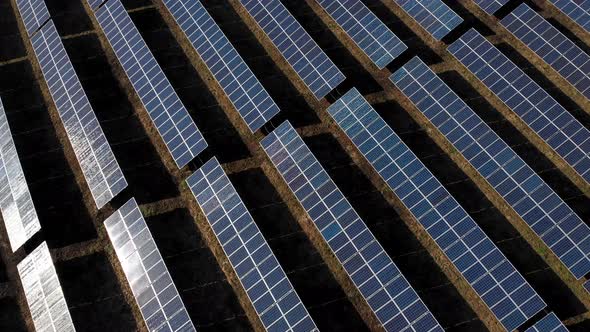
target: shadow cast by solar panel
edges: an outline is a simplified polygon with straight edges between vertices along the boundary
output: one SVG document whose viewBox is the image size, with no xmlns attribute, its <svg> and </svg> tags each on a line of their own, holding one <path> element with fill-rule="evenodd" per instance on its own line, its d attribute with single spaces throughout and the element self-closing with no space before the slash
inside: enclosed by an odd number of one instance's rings
<svg viewBox="0 0 590 332">
<path fill-rule="evenodd" d="M 205 243 L 188 210 L 184 209 L 177 209 L 170 212 L 146 218 L 146 221 L 188 312 L 196 328 L 200 331 L 248 331 L 252 330 L 232 288 L 227 281 L 216 260 L 212 253 Z"/>
<path fill-rule="evenodd" d="M 125 93 L 118 83 L 111 70 L 95 34 L 64 40 L 64 44 L 96 115 L 129 184 L 126 190 L 142 203 L 146 203 L 177 196 L 179 191 L 164 166 L 157 152 L 136 115 Z"/>
<path fill-rule="evenodd" d="M 157 10 L 153 8 L 130 13 L 132 19 L 172 85 L 198 126 L 209 145 L 209 149 L 215 152 L 221 163 L 238 160 L 249 157 L 249 152 L 239 135 L 178 44 Z"/>
<path fill-rule="evenodd" d="M 16 298 L 12 297 L 6 297 L 0 299 L 0 330 L 4 331 L 19 332 L 23 332 L 27 331 L 25 323 L 20 311 Z"/>
<path fill-rule="evenodd" d="M 0 45 L 4 45 L 0 49 L 0 62 L 19 57 L 26 56 L 26 50 L 23 42 L 19 34 L 18 25 L 12 8 L 9 2 L 4 2 L 0 4 Z"/>
<path fill-rule="evenodd" d="M 404 223 L 393 208 L 352 161 L 348 155 L 338 143 L 332 135 L 325 134 L 305 138 L 306 143 L 337 185 L 402 272 L 443 327 L 449 327 L 459 325 L 471 331 L 485 331 L 483 325 L 431 257 Z"/>
<path fill-rule="evenodd" d="M 201 1 L 205 7 L 258 79 L 282 111 L 271 121 L 278 124 L 287 119 L 296 127 L 319 123 L 319 119 L 290 81 L 280 70 L 268 55 L 262 46 L 231 6 L 224 1 L 222 5 L 217 1 Z"/>
<path fill-rule="evenodd" d="M 506 256 L 548 304 L 559 316 L 570 317 L 585 312 L 584 307 L 571 291 L 519 234 L 518 232 L 492 204 L 478 188 L 436 144 L 423 130 L 411 132 L 419 127 L 409 115 L 392 102 L 374 105 L 375 109 L 394 130 L 399 133 L 402 139 L 459 203 Z"/>
<path fill-rule="evenodd" d="M 590 220 L 590 200 L 562 173 L 535 147 L 510 123 L 483 98 L 477 92 L 474 88 L 455 71 L 449 71 L 440 74 L 441 79 L 454 91 L 518 154 L 559 196 L 563 198 L 578 215 L 584 220 Z"/>
<path fill-rule="evenodd" d="M 93 26 L 84 9 L 82 1 L 45 0 L 46 5 L 51 15 L 52 20 L 55 24 L 59 34 L 63 37 L 64 36 L 81 33 L 86 31 L 93 30 Z"/>
<path fill-rule="evenodd" d="M 28 62 L 21 62 L 0 67 L 0 95 L 9 94 L 9 98 L 3 99 L 8 120 L 19 156 L 46 239 L 50 247 L 59 247 L 96 238 L 96 232 L 89 215 L 83 202 L 83 198 L 50 119 L 47 108 L 38 102 L 43 100 L 38 86 L 34 79 L 31 67 Z"/>
<path fill-rule="evenodd" d="M 76 329 L 80 331 L 130 331 L 136 328 L 134 318 L 130 307 L 125 301 L 115 273 L 105 253 L 101 252 L 65 261 L 56 262 L 56 268 L 63 291 Z"/>
<path fill-rule="evenodd" d="M 570 332 L 583 332 L 590 331 L 590 321 L 588 320 L 586 320 L 579 323 L 566 326 Z"/>
<path fill-rule="evenodd" d="M 324 262 L 319 254 L 290 212 L 288 208 L 260 168 L 232 174 L 229 177 L 275 255 L 320 330 L 334 330 L 366 331 L 367 328 Z"/>
<path fill-rule="evenodd" d="M 152 1 L 150 0 L 121 0 L 121 3 L 124 5 L 125 9 L 130 10 L 153 5 Z"/>
</svg>

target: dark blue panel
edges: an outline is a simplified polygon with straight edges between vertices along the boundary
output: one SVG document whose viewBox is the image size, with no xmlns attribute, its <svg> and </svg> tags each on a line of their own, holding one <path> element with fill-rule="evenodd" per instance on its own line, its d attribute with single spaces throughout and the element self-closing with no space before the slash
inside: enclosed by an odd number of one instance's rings
<svg viewBox="0 0 590 332">
<path fill-rule="evenodd" d="M 50 15 L 46 6 L 44 0 L 16 0 L 17 7 L 24 24 L 26 30 L 29 36 L 30 36 L 42 26 L 50 17 Z"/>
<path fill-rule="evenodd" d="M 510 0 L 474 0 L 475 3 L 483 10 L 487 13 L 487 14 L 492 15 Z"/>
<path fill-rule="evenodd" d="M 579 24 L 583 28 L 590 33 L 590 2 L 586 1 L 566 0 L 549 0 L 555 6 L 571 19 Z"/>
<path fill-rule="evenodd" d="M 551 312 L 528 329 L 524 332 L 568 332 L 568 330 L 559 319 L 555 314 L 556 313 Z"/>
<path fill-rule="evenodd" d="M 440 40 L 456 27 L 463 22 L 463 19 L 459 16 L 445 4 L 439 0 L 420 1 L 410 0 L 394 0 L 406 13 L 412 17 L 427 31 L 436 39 Z"/>
</svg>

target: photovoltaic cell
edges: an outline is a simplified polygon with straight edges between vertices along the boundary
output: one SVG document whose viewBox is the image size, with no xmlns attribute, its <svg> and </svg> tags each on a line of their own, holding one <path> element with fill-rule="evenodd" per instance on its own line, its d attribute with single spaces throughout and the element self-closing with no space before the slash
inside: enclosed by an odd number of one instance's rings
<svg viewBox="0 0 590 332">
<path fill-rule="evenodd" d="M 169 273 L 138 206 L 133 197 L 104 222 L 108 235 L 131 289 L 149 331 L 196 331 Z"/>
<path fill-rule="evenodd" d="M 195 49 L 201 57 L 252 132 L 257 130 L 281 110 L 278 107 L 265 89 L 204 7 L 199 1 L 191 0 L 164 0 L 164 3 Z"/>
<path fill-rule="evenodd" d="M 48 248 L 45 241 L 19 263 L 17 267 L 31 316 L 36 330 L 46 332 L 70 332 L 75 330 L 53 262 Z"/>
<path fill-rule="evenodd" d="M 382 69 L 407 49 L 406 45 L 372 12 L 359 0 L 318 0 L 318 2 L 324 9 L 338 24 L 356 44 L 371 60 L 378 68 Z"/>
<path fill-rule="evenodd" d="M 439 78 L 416 56 L 392 75 L 391 79 L 396 85 L 465 158 L 511 207 L 532 229 L 564 264 L 577 279 L 590 272 L 590 229 L 552 189 L 472 110 Z M 459 58 L 464 57 L 460 52 L 454 54 Z"/>
<path fill-rule="evenodd" d="M 206 163 L 186 180 L 201 209 L 206 217 L 265 328 L 269 331 L 319 331 L 270 248 L 217 159 L 213 158 Z"/>
<path fill-rule="evenodd" d="M 553 312 L 551 312 L 539 321 L 525 331 L 526 332 L 568 332 L 568 330 Z"/>
<path fill-rule="evenodd" d="M 510 0 L 474 0 L 475 3 L 483 10 L 487 13 L 487 14 L 492 15 Z"/>
<path fill-rule="evenodd" d="M 449 51 L 499 98 L 524 122 L 582 177 L 590 184 L 590 131 L 585 127 L 543 89 L 488 41 L 474 30 L 468 32 L 462 41 L 450 46 Z M 464 44 L 468 41 L 469 45 Z"/>
<path fill-rule="evenodd" d="M 50 21 L 30 39 L 46 82 L 80 166 L 98 209 L 102 207 L 125 188 L 127 187 L 127 182 L 97 119 L 67 54 L 53 22 Z"/>
<path fill-rule="evenodd" d="M 239 0 L 242 4 L 292 67 L 318 100 L 322 98 L 343 81 L 345 77 L 292 15 L 279 0 Z"/>
<path fill-rule="evenodd" d="M 3 106 L 1 99 L 0 101 L 0 209 L 6 229 L 11 247 L 14 252 L 37 232 L 41 229 L 38 218 L 19 159 Z"/>
<path fill-rule="evenodd" d="M 502 25 L 525 44 L 563 77 L 587 98 L 590 98 L 590 56 L 582 50 L 563 34 L 540 15 L 533 10 L 527 5 L 523 3 L 501 21 Z"/>
<path fill-rule="evenodd" d="M 88 3 L 91 9 L 95 10 L 98 7 L 104 2 L 107 0 L 87 0 Z"/>
<path fill-rule="evenodd" d="M 440 40 L 456 27 L 463 22 L 463 19 L 459 16 L 445 4 L 440 0 L 417 1 L 415 0 L 393 0 L 409 15 L 415 20 L 430 34 L 437 40 Z"/>
<path fill-rule="evenodd" d="M 586 1 L 574 0 L 549 0 L 549 1 L 571 19 L 577 23 L 583 28 L 590 33 L 590 2 Z"/>
<path fill-rule="evenodd" d="M 383 326 L 386 331 L 444 331 L 373 235 L 288 121 L 286 121 L 261 141 L 261 145 L 274 165 L 297 198 L 351 279 Z"/>
<path fill-rule="evenodd" d="M 352 89 L 328 108 L 328 112 L 363 155 L 426 230 L 505 328 L 512 331 L 545 307 L 545 303 L 468 214 L 362 96 L 356 89 Z"/>
<path fill-rule="evenodd" d="M 30 36 L 42 26 L 44 22 L 48 20 L 50 16 L 44 0 L 16 0 L 17 7 L 24 24 L 26 30 L 29 36 Z"/>
<path fill-rule="evenodd" d="M 97 19 L 125 72 L 178 167 L 183 167 L 208 146 L 200 132 L 141 36 L 130 17 L 119 0 L 108 0 L 95 14 Z"/>
</svg>

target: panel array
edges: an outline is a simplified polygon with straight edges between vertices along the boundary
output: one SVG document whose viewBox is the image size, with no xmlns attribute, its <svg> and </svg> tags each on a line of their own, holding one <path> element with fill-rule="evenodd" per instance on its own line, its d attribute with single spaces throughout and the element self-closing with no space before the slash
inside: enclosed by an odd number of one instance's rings
<svg viewBox="0 0 590 332">
<path fill-rule="evenodd" d="M 109 0 L 94 13 L 125 72 L 178 167 L 183 167 L 208 146 L 200 132 L 141 36 L 130 17 L 119 0 Z"/>
<path fill-rule="evenodd" d="M 52 332 L 66 332 L 75 330 L 53 262 L 48 248 L 46 242 L 43 242 L 17 265 L 17 267 L 33 323 L 37 331 Z"/>
<path fill-rule="evenodd" d="M 287 120 L 261 141 L 261 145 L 274 165 L 297 198 L 357 288 L 363 296 L 386 331 L 444 331 L 370 231 L 291 125 Z"/>
<path fill-rule="evenodd" d="M 39 221 L 18 156 L 17 152 L 3 106 L 1 99 L 0 101 L 0 210 L 4 222 L 11 247 L 14 252 L 37 232 L 41 229 Z"/>
<path fill-rule="evenodd" d="M 53 22 L 49 21 L 43 28 L 31 38 L 31 42 L 46 82 L 80 166 L 98 209 L 102 207 L 127 186 L 127 182 L 106 138 L 76 74 Z"/>
<path fill-rule="evenodd" d="M 506 329 L 510 331 L 516 328 L 545 307 L 545 303 L 495 245 L 467 213 L 362 96 L 356 89 L 352 89 L 328 108 L 328 112 L 353 143 L 435 241 Z"/>
<path fill-rule="evenodd" d="M 266 329 L 270 331 L 318 331 L 316 326 L 270 248 L 217 159 L 213 158 L 206 163 L 186 180 L 199 205 L 206 217 L 256 311 Z"/>
<path fill-rule="evenodd" d="M 487 14 L 492 15 L 510 0 L 474 0 L 475 3 L 483 10 L 487 13 Z"/>
<path fill-rule="evenodd" d="M 278 107 L 213 19 L 199 1 L 189 0 L 164 0 L 164 3 L 195 49 L 201 57 L 252 132 L 257 130 L 280 111 Z"/>
<path fill-rule="evenodd" d="M 403 10 L 415 20 L 431 35 L 437 40 L 440 40 L 456 27 L 463 22 L 463 19 L 458 15 L 444 3 L 440 0 L 419 1 L 411 0 L 394 0 Z"/>
<path fill-rule="evenodd" d="M 108 235 L 131 289 L 149 331 L 196 331 L 169 273 L 160 253 L 154 241 L 141 212 L 134 198 L 132 198 L 104 222 Z"/>
<path fill-rule="evenodd" d="M 391 62 L 407 49 L 406 45 L 372 12 L 359 0 L 318 0 L 319 3 L 357 45 L 371 60 L 375 65 L 381 69 Z"/>
<path fill-rule="evenodd" d="M 501 21 L 501 24 L 525 44 L 586 97 L 590 99 L 590 55 L 588 55 L 557 29 L 527 5 L 523 3 Z"/>
<path fill-rule="evenodd" d="M 345 77 L 292 15 L 279 0 L 240 0 L 241 3 L 271 40 L 275 46 L 318 100 L 322 98 L 343 81 Z"/>
<path fill-rule="evenodd" d="M 553 312 L 551 312 L 528 329 L 524 332 L 568 332 L 568 330 Z"/>
<path fill-rule="evenodd" d="M 449 47 L 449 51 L 501 100 L 583 178 L 590 183 L 590 131 L 586 128 L 552 97 L 488 41 L 474 30 L 470 30 L 458 41 Z"/>
<path fill-rule="evenodd" d="M 583 28 L 590 33 L 590 2 L 586 1 L 568 0 L 548 0 L 555 6 L 571 19 L 579 24 Z"/>
<path fill-rule="evenodd" d="M 590 229 L 552 189 L 471 109 L 439 78 L 416 56 L 390 77 L 396 85 L 465 158 L 531 228 L 557 256 L 576 278 L 580 278 L 590 271 Z"/>
<path fill-rule="evenodd" d="M 40 28 L 50 17 L 49 13 L 44 0 L 16 0 L 17 7 L 24 24 L 26 30 L 29 36 L 30 36 Z"/>
</svg>

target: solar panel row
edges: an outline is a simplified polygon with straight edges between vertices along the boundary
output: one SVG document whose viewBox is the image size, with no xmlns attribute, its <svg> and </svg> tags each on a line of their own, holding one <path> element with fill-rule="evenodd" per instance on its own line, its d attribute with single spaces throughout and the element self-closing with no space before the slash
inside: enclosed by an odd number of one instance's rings
<svg viewBox="0 0 590 332">
<path fill-rule="evenodd" d="M 178 167 L 183 167 L 206 148 L 207 144 L 200 132 L 141 36 L 130 17 L 119 0 L 109 0 L 94 13 L 98 21 L 125 72 Z"/>
<path fill-rule="evenodd" d="M 579 24 L 583 28 L 590 33 L 590 2 L 585 1 L 571 0 L 548 0 L 555 6 L 571 19 Z"/>
<path fill-rule="evenodd" d="M 382 69 L 407 49 L 406 45 L 372 12 L 359 0 L 318 0 L 319 3 L 357 45 L 371 60 L 378 68 Z"/>
<path fill-rule="evenodd" d="M 39 221 L 17 153 L 1 99 L 0 102 L 0 209 L 12 250 L 15 251 L 36 233 L 41 229 Z"/>
<path fill-rule="evenodd" d="M 301 204 L 341 264 L 376 316 L 387 331 L 444 331 L 373 235 L 288 121 L 286 121 L 261 141 L 261 145 L 272 162 Z"/>
<path fill-rule="evenodd" d="M 463 22 L 463 19 L 458 15 L 444 3 L 440 0 L 419 1 L 411 0 L 393 0 L 409 15 L 415 20 L 431 35 L 437 40 L 440 40 L 456 27 Z"/>
<path fill-rule="evenodd" d="M 545 307 L 545 303 L 468 214 L 386 123 L 356 89 L 352 89 L 328 108 L 328 112 L 353 143 L 435 241 L 505 328 L 512 331 Z"/>
<path fill-rule="evenodd" d="M 501 24 L 525 44 L 586 97 L 590 99 L 590 55 L 587 54 L 557 29 L 527 5 L 523 3 L 501 21 Z"/>
<path fill-rule="evenodd" d="M 196 331 L 163 260 L 140 210 L 134 198 L 132 198 L 113 214 L 105 220 L 104 224 L 118 259 L 149 331 Z"/>
<path fill-rule="evenodd" d="M 259 81 L 200 2 L 192 0 L 164 0 L 164 3 L 195 49 L 201 57 L 252 132 L 257 130 L 280 111 L 278 107 Z"/>
<path fill-rule="evenodd" d="M 242 4 L 273 43 L 279 51 L 315 96 L 316 98 L 321 99 L 343 81 L 345 77 L 317 44 L 279 0 L 239 0 Z"/>
<path fill-rule="evenodd" d="M 487 13 L 487 14 L 492 15 L 510 0 L 474 0 L 475 3 L 483 10 Z"/>
<path fill-rule="evenodd" d="M 53 262 L 48 248 L 45 241 L 27 256 L 16 266 L 20 277 L 25 296 L 32 318 L 36 331 L 53 332 L 67 332 L 75 330 Z"/>
<path fill-rule="evenodd" d="M 127 186 L 127 182 L 97 119 L 67 54 L 53 22 L 49 21 L 36 34 L 31 37 L 31 42 L 46 82 L 80 166 L 98 209 L 102 207 L 123 190 Z"/>
<path fill-rule="evenodd" d="M 40 28 L 50 17 L 49 13 L 44 0 L 16 0 L 17 7 L 24 24 L 26 30 L 29 36 L 30 36 Z"/>
<path fill-rule="evenodd" d="M 551 312 L 532 326 L 524 332 L 568 332 L 568 330 L 553 312 Z"/>
<path fill-rule="evenodd" d="M 485 85 L 512 110 L 524 122 L 540 137 L 583 178 L 590 183 L 590 131 L 586 128 L 552 97 L 518 67 L 482 36 L 474 30 L 469 30 L 462 40 L 470 44 L 459 43 L 451 45 L 449 49 L 452 54 L 462 54 L 456 58 L 464 65 Z"/>
<path fill-rule="evenodd" d="M 104 2 L 109 0 L 87 0 L 89 5 L 92 10 L 94 10 L 102 4 Z"/>
<path fill-rule="evenodd" d="M 590 271 L 590 229 L 552 189 L 472 110 L 439 78 L 416 56 L 390 77 L 396 85 L 447 139 L 512 208 L 532 229 L 564 264 L 576 278 L 580 278 Z M 462 59 L 464 55 L 459 51 L 455 56 Z M 460 39 L 457 43 L 465 42 Z M 459 47 L 452 50 L 462 49 Z"/>
<path fill-rule="evenodd" d="M 205 215 L 257 313 L 266 329 L 270 331 L 318 331 L 317 327 L 310 316 L 273 253 L 217 159 L 213 158 L 206 163 L 186 180 L 201 209 Z"/>
</svg>

